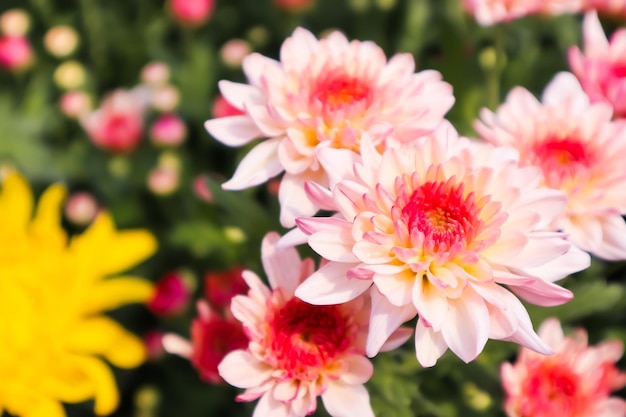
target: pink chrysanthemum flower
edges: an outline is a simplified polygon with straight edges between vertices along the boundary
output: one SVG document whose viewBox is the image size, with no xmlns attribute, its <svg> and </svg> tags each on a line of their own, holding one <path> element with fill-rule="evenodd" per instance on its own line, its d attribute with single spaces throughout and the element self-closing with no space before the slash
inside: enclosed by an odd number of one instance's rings
<svg viewBox="0 0 626 417">
<path fill-rule="evenodd" d="M 419 315 L 415 336 L 416 355 L 422 366 L 432 366 L 448 348 L 466 362 L 474 359 L 482 350 L 488 338 L 513 341 L 544 353 L 551 352 L 534 333 L 527 311 L 512 292 L 532 303 L 543 305 L 555 305 L 569 300 L 572 294 L 552 282 L 589 265 L 589 255 L 574 248 L 560 233 L 545 230 L 565 207 L 566 197 L 559 191 L 539 188 L 541 173 L 536 167 L 518 168 L 517 153 L 511 148 L 497 148 L 460 139 L 452 127 L 444 124 L 430 137 L 419 138 L 412 147 L 387 149 L 381 156 L 367 139 L 363 140 L 362 157 L 348 151 L 338 154 L 320 152 L 320 160 L 331 176 L 331 192 L 309 183 L 307 189 L 320 205 L 330 209 L 334 205 L 339 214 L 329 218 L 316 217 L 298 219 L 298 226 L 308 237 L 309 246 L 330 262 L 308 278 L 296 291 L 297 296 L 312 304 L 329 304 L 346 302 L 373 287 L 367 354 L 373 356 L 390 333 L 402 323 Z"/>
<path fill-rule="evenodd" d="M 580 248 L 608 260 L 626 259 L 626 225 L 621 215 L 626 213 L 626 173 L 623 168 L 626 156 L 626 125 L 624 121 L 611 122 L 612 114 L 611 106 L 605 103 L 590 104 L 589 99 L 574 76 L 569 73 L 559 73 L 545 89 L 541 103 L 526 89 L 518 87 L 510 92 L 505 103 L 494 113 L 486 109 L 481 112 L 482 122 L 476 121 L 475 128 L 483 138 L 494 144 L 515 147 L 520 152 L 522 165 L 537 165 L 543 170 L 544 186 L 564 191 L 568 198 L 567 211 L 555 219 L 553 226 L 566 232 L 572 242 Z"/>
<path fill-rule="evenodd" d="M 615 119 L 626 117 L 626 28 L 619 29 L 611 36 L 610 43 L 605 35 L 596 12 L 590 12 L 585 15 L 583 22 L 584 53 L 576 46 L 571 47 L 569 51 L 569 63 L 572 71 L 579 80 L 584 90 L 589 96 L 593 102 L 606 101 L 613 105 Z"/>
<path fill-rule="evenodd" d="M 275 247 L 279 237 L 276 233 L 269 233 L 262 243 L 262 260 L 272 288 L 266 287 L 255 274 L 249 271 L 244 272 L 244 278 L 250 287 L 248 295 L 234 297 L 231 311 L 243 324 L 250 340 L 249 349 L 235 351 L 226 356 L 219 366 L 219 373 L 228 383 L 247 390 L 236 398 L 240 401 L 252 401 L 260 398 L 254 413 L 255 417 L 299 417 L 313 413 L 316 408 L 316 398 L 320 395 L 329 414 L 335 417 L 362 416 L 373 416 L 367 391 L 363 385 L 373 374 L 372 364 L 364 355 L 364 346 L 367 330 L 367 309 L 363 297 L 341 305 L 315 306 L 294 297 L 294 292 L 301 280 L 313 272 L 314 265 L 311 259 L 301 261 L 296 250 L 292 248 L 278 251 Z"/>
<path fill-rule="evenodd" d="M 242 66 L 250 85 L 221 81 L 219 85 L 223 96 L 236 108 L 245 111 L 244 115 L 208 120 L 205 125 L 210 134 L 228 146 L 242 146 L 257 138 L 267 138 L 254 147 L 241 162 L 232 178 L 224 184 L 224 188 L 236 190 L 259 184 L 284 171 L 279 192 L 281 207 L 281 222 L 285 227 L 293 226 L 295 217 L 314 214 L 317 208 L 307 200 L 302 184 L 310 179 L 325 184 L 327 176 L 317 159 L 317 151 L 322 148 L 352 149 L 358 152 L 361 133 L 368 132 L 383 146 L 384 137 L 390 132 L 401 142 L 429 132 L 439 124 L 454 102 L 451 85 L 441 81 L 441 73 L 432 70 L 415 73 L 414 58 L 409 54 L 398 54 L 387 61 L 384 51 L 372 42 L 348 41 L 342 33 L 334 32 L 321 41 L 304 28 L 298 28 L 282 45 L 279 63 L 255 52 L 244 59 Z"/>
<path fill-rule="evenodd" d="M 508 417 L 552 417 L 556 416 L 579 417 L 622 417 L 626 415 L 626 401 L 620 398 L 609 396 L 611 392 L 626 386 L 626 373 L 620 372 L 615 365 L 623 353 L 623 345 L 620 341 L 604 342 L 594 346 L 588 346 L 587 335 L 585 329 L 578 329 L 571 337 L 565 337 L 559 321 L 555 319 L 548 319 L 540 326 L 539 336 L 556 352 L 552 356 L 543 356 L 522 347 L 516 364 L 504 363 L 501 368 L 501 377 L 507 396 L 505 407 Z"/>
<path fill-rule="evenodd" d="M 489 26 L 501 22 L 506 22 L 530 15 L 537 14 L 555 15 L 570 12 L 576 12 L 580 10 L 582 0 L 463 0 L 463 6 L 467 12 L 473 14 L 478 23 L 484 26 Z"/>
</svg>

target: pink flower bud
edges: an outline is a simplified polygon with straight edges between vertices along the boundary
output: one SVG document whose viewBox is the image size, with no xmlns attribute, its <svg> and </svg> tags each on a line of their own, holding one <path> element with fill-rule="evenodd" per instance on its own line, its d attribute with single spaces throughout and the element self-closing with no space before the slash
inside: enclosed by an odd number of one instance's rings
<svg viewBox="0 0 626 417">
<path fill-rule="evenodd" d="M 244 112 L 232 106 L 223 96 L 219 95 L 215 99 L 212 108 L 212 113 L 214 118 L 233 116 L 240 115 L 244 114 Z"/>
<path fill-rule="evenodd" d="M 205 295 L 210 305 L 219 310 L 228 310 L 233 297 L 240 294 L 245 294 L 249 288 L 242 277 L 243 269 L 240 267 L 234 267 L 220 272 L 207 272 L 204 277 L 205 291 Z"/>
<path fill-rule="evenodd" d="M 151 311 L 158 316 L 172 316 L 180 313 L 185 309 L 189 302 L 190 298 L 190 291 L 185 282 L 183 275 L 177 272 L 170 272 L 163 277 L 155 286 L 155 293 L 153 297 L 147 304 Z"/>
<path fill-rule="evenodd" d="M 166 196 L 171 194 L 178 189 L 179 183 L 179 175 L 177 170 L 171 167 L 165 166 L 153 169 L 149 174 L 147 181 L 148 189 L 154 194 L 162 196 Z"/>
<path fill-rule="evenodd" d="M 160 146 L 177 146 L 183 143 L 186 137 L 187 131 L 185 123 L 176 114 L 164 114 L 155 121 L 150 130 L 150 134 L 153 144 Z"/>
<path fill-rule="evenodd" d="M 75 51 L 79 43 L 80 37 L 74 28 L 67 26 L 56 26 L 47 31 L 44 37 L 44 44 L 49 53 L 57 57 L 64 57 L 69 55 Z"/>
<path fill-rule="evenodd" d="M 227 65 L 231 67 L 236 68 L 240 67 L 244 58 L 251 52 L 251 48 L 249 43 L 245 40 L 241 39 L 232 39 L 223 45 L 220 51 L 220 55 L 223 62 Z"/>
<path fill-rule="evenodd" d="M 144 66 L 141 72 L 141 79 L 142 83 L 153 86 L 158 86 L 166 84 L 168 82 L 170 75 L 170 70 L 167 64 L 158 61 L 154 61 L 149 63 Z"/>
<path fill-rule="evenodd" d="M 22 36 L 0 36 L 0 66 L 10 71 L 19 71 L 29 67 L 33 59 L 33 54 L 31 46 L 28 40 Z"/>
<path fill-rule="evenodd" d="M 196 196 L 203 200 L 207 202 L 213 202 L 213 196 L 210 190 L 207 185 L 206 179 L 203 175 L 199 175 L 194 178 L 193 183 L 193 190 Z"/>
<path fill-rule="evenodd" d="M 77 91 L 70 91 L 63 94 L 60 99 L 59 104 L 61 111 L 68 117 L 73 118 L 77 118 L 88 113 L 91 109 L 92 104 L 90 96 L 86 92 L 75 90 Z"/>
<path fill-rule="evenodd" d="M 211 16 L 215 6 L 215 0 L 168 0 L 168 9 L 174 19 L 180 24 L 190 26 L 200 26 L 207 22 Z"/>
<path fill-rule="evenodd" d="M 158 359 L 163 356 L 165 351 L 163 347 L 162 340 L 164 334 L 158 330 L 151 330 L 144 334 L 143 339 L 144 344 L 148 358 L 154 360 Z"/>
<path fill-rule="evenodd" d="M 8 36 L 20 37 L 25 35 L 28 31 L 31 25 L 31 19 L 27 12 L 21 9 L 10 9 L 0 15 L 0 32 Z"/>
<path fill-rule="evenodd" d="M 65 205 L 65 214 L 68 220 L 74 224 L 80 226 L 85 226 L 92 222 L 99 210 L 98 203 L 92 195 L 86 192 L 78 192 L 69 196 Z"/>
<path fill-rule="evenodd" d="M 180 95 L 178 89 L 172 85 L 167 84 L 160 86 L 156 87 L 152 92 L 151 100 L 151 104 L 154 109 L 163 112 L 170 112 L 174 110 L 178 106 L 180 99 Z"/>
<path fill-rule="evenodd" d="M 131 91 L 125 90 L 118 90 L 106 97 L 99 109 L 81 117 L 81 123 L 94 144 L 104 150 L 114 153 L 128 153 L 133 151 L 139 144 L 143 136 L 143 117 L 146 106 L 146 97 L 142 90 L 136 89 Z"/>
</svg>

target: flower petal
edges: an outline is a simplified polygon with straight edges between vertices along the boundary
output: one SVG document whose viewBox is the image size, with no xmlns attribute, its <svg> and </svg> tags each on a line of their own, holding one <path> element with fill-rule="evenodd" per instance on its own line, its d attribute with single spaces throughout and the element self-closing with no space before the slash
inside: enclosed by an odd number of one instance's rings
<svg viewBox="0 0 626 417">
<path fill-rule="evenodd" d="M 327 305 L 344 303 L 353 299 L 367 290 L 371 285 L 371 280 L 354 279 L 348 277 L 348 271 L 353 268 L 356 264 L 330 262 L 322 267 L 303 282 L 296 290 L 295 295 L 302 300 L 315 305 Z"/>
<path fill-rule="evenodd" d="M 258 386 L 262 384 L 270 378 L 273 370 L 271 367 L 255 358 L 252 354 L 247 351 L 241 350 L 236 350 L 227 354 L 217 367 L 220 375 L 225 381 L 234 386 L 240 388 L 250 388 Z"/>
<path fill-rule="evenodd" d="M 365 387 L 361 385 L 350 385 L 339 382 L 332 381 L 325 392 L 321 396 L 324 405 L 329 414 L 335 417 L 352 417 L 356 416 L 363 417 L 375 417 L 370 404 L 369 394 Z"/>
<path fill-rule="evenodd" d="M 276 138 L 265 140 L 254 147 L 242 160 L 239 164 L 232 178 L 228 181 L 222 184 L 222 188 L 228 190 L 238 190 L 254 186 L 264 182 L 280 173 L 283 169 L 278 159 L 277 150 L 282 137 L 276 137 Z"/>
</svg>

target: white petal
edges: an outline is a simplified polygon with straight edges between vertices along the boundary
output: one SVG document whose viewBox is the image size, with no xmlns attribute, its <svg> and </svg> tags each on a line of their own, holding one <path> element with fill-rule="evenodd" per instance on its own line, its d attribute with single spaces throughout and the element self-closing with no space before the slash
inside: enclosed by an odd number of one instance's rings
<svg viewBox="0 0 626 417">
<path fill-rule="evenodd" d="M 190 358 L 193 350 L 191 343 L 187 340 L 178 335 L 174 334 L 165 334 L 162 338 L 161 342 L 165 350 L 169 353 L 178 355 L 185 358 Z"/>
<path fill-rule="evenodd" d="M 218 84 L 220 91 L 225 99 L 234 107 L 242 111 L 244 110 L 247 104 L 259 104 L 263 102 L 264 98 L 261 92 L 258 88 L 245 84 L 232 82 L 227 80 L 221 80 Z"/>
<path fill-rule="evenodd" d="M 411 304 L 400 307 L 391 304 L 387 298 L 375 289 L 371 290 L 371 297 L 372 303 L 370 317 L 370 327 L 367 340 L 366 348 L 366 352 L 369 357 L 375 356 L 389 338 L 402 324 L 411 319 L 417 314 L 415 307 Z"/>
<path fill-rule="evenodd" d="M 364 384 L 366 382 L 372 377 L 374 370 L 373 366 L 370 360 L 363 356 L 359 355 L 351 355 L 342 360 L 347 364 L 347 370 L 340 375 L 340 380 L 347 384 L 356 385 Z"/>
<path fill-rule="evenodd" d="M 280 222 L 283 227 L 292 227 L 296 224 L 295 220 L 299 217 L 314 215 L 319 209 L 314 202 L 308 198 L 304 184 L 308 181 L 324 181 L 325 174 L 321 171 L 307 171 L 297 175 L 286 173 L 283 177 L 281 181 L 278 195 L 281 208 L 280 215 Z"/>
<path fill-rule="evenodd" d="M 415 348 L 417 360 L 424 367 L 430 367 L 435 365 L 437 361 L 446 351 L 448 347 L 441 333 L 433 331 L 432 328 L 426 326 L 423 320 L 419 319 L 416 326 L 415 335 Z"/>
<path fill-rule="evenodd" d="M 260 398 L 256 406 L 252 417 L 294 417 L 291 411 L 290 403 L 283 403 L 279 401 L 273 397 L 272 392 L 268 392 Z"/>
<path fill-rule="evenodd" d="M 301 284 L 296 290 L 295 295 L 302 300 L 315 305 L 327 305 L 344 303 L 353 299 L 367 290 L 372 285 L 370 280 L 351 279 L 347 275 L 348 271 L 357 265 L 350 263 L 343 263 L 329 262 L 314 273 Z"/>
<path fill-rule="evenodd" d="M 466 290 L 461 298 L 454 300 L 449 300 L 449 307 L 447 318 L 441 332 L 444 339 L 449 348 L 466 363 L 474 360 L 483 349 L 488 339 L 490 323 L 488 310 L 483 299 L 471 291 Z"/>
<path fill-rule="evenodd" d="M 412 328 L 404 327 L 400 327 L 390 336 L 380 349 L 380 352 L 385 352 L 394 350 L 402 345 L 413 335 L 414 331 Z"/>
<path fill-rule="evenodd" d="M 321 397 L 324 405 L 329 414 L 334 417 L 375 417 L 370 404 L 369 395 L 365 387 L 361 385 L 349 385 L 334 381 L 330 383 L 328 388 Z"/>
<path fill-rule="evenodd" d="M 282 137 L 275 138 L 263 141 L 254 147 L 242 160 L 239 164 L 232 178 L 221 186 L 228 190 L 238 190 L 254 186 L 264 182 L 280 173 L 283 169 L 278 160 L 277 149 Z"/>
<path fill-rule="evenodd" d="M 276 247 L 280 237 L 277 232 L 269 232 L 264 238 L 262 242 L 261 257 L 264 269 L 268 278 L 270 285 L 273 289 L 279 288 L 283 288 L 288 294 L 292 295 L 299 284 L 300 274 L 302 262 L 298 253 L 294 247 L 290 247 L 282 249 Z"/>
<path fill-rule="evenodd" d="M 236 350 L 231 352 L 222 360 L 218 366 L 218 370 L 220 375 L 225 381 L 234 386 L 240 388 L 251 388 L 262 384 L 270 378 L 273 370 L 271 367 L 255 358 L 251 353 L 243 350 Z"/>
<path fill-rule="evenodd" d="M 263 137 L 263 133 L 256 125 L 250 117 L 246 115 L 239 115 L 216 118 L 208 120 L 204 123 L 205 129 L 216 139 L 227 146 L 238 147 L 246 144 L 257 138 Z"/>
<path fill-rule="evenodd" d="M 605 52 L 609 50 L 609 43 L 603 29 L 597 14 L 594 10 L 585 14 L 583 23 L 584 53 L 589 57 L 598 57 L 604 55 Z"/>
</svg>

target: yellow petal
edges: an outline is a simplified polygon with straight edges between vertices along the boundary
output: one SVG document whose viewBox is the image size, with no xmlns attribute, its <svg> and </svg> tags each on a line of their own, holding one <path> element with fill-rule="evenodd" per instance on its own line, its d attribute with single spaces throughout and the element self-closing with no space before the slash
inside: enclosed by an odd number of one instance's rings
<svg viewBox="0 0 626 417">
<path fill-rule="evenodd" d="M 71 248 L 78 258 L 81 265 L 94 273 L 101 275 L 106 275 L 123 271 L 135 265 L 144 260 L 155 252 L 157 248 L 157 242 L 153 235 L 147 230 L 133 230 L 117 231 L 111 217 L 108 213 L 101 213 L 95 220 L 89 229 L 80 236 L 75 237 L 71 244 Z"/>
<path fill-rule="evenodd" d="M 59 402 L 51 399 L 47 399 L 39 402 L 34 405 L 27 411 L 20 415 L 24 417 L 67 417 L 64 409 Z"/>
<path fill-rule="evenodd" d="M 129 368 L 136 367 L 144 361 L 146 356 L 144 345 L 138 338 L 111 319 L 104 317 L 97 317 L 86 320 L 75 326 L 71 334 L 68 335 L 67 342 L 67 348 L 72 351 L 85 354 L 102 356 L 108 360 L 112 364 L 122 368 Z"/>
<path fill-rule="evenodd" d="M 33 207 L 33 196 L 28 182 L 20 175 L 16 173 L 12 173 L 2 182 L 2 191 L 0 194 L 0 220 L 3 228 L 10 228 L 16 230 L 26 228 L 31 218 Z"/>
<path fill-rule="evenodd" d="M 49 364 L 49 367 L 40 380 L 42 390 L 46 392 L 50 396 L 66 403 L 78 403 L 93 398 L 94 394 L 94 386 L 88 375 L 87 375 L 77 366 L 73 360 L 73 354 L 58 357 L 54 362 Z"/>
<path fill-rule="evenodd" d="M 94 387 L 95 411 L 97 415 L 106 415 L 112 413 L 117 407 L 119 403 L 119 396 L 112 371 L 108 368 L 102 360 L 91 357 L 81 356 L 76 355 L 73 359 L 78 367 L 85 373 L 92 382 Z"/>
<path fill-rule="evenodd" d="M 127 277 L 117 277 L 98 282 L 92 286 L 84 301 L 84 312 L 88 314 L 110 310 L 129 303 L 143 303 L 150 299 L 154 293 L 154 286 L 149 282 L 140 278 L 125 276 Z"/>
<path fill-rule="evenodd" d="M 31 223 L 30 230 L 33 236 L 49 244 L 54 245 L 53 247 L 60 250 L 67 244 L 66 239 L 66 234 L 61 227 L 61 206 L 66 194 L 66 190 L 64 186 L 57 184 L 47 189 L 40 198 L 35 217 Z"/>
</svg>

